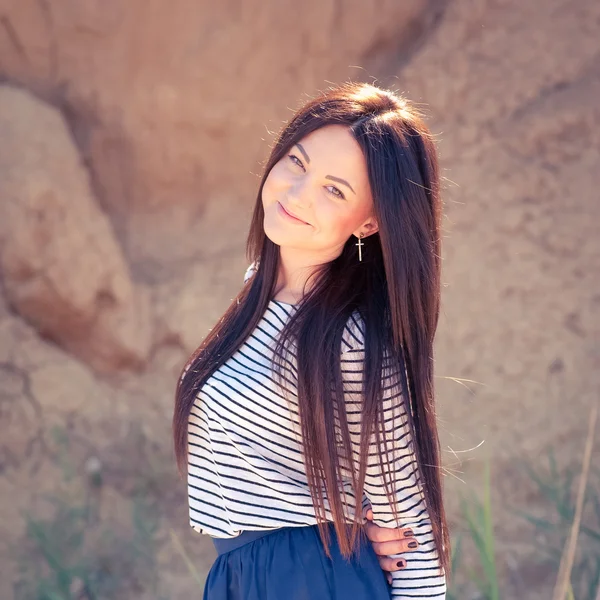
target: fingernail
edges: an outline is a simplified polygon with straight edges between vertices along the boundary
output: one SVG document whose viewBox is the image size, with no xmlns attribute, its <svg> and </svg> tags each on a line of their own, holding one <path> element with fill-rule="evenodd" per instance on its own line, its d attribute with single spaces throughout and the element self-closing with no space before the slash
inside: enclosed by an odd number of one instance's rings
<svg viewBox="0 0 600 600">
<path fill-rule="evenodd" d="M 405 530 L 404 533 L 404 537 L 409 538 L 409 537 L 413 537 L 413 531 L 411 530 Z"/>
<path fill-rule="evenodd" d="M 413 541 L 408 544 L 408 547 L 413 549 L 418 547 L 418 543 L 415 541 Z"/>
<path fill-rule="evenodd" d="M 406 565 L 406 561 L 405 561 L 401 559 L 397 563 L 397 567 L 400 568 L 404 568 Z"/>
</svg>

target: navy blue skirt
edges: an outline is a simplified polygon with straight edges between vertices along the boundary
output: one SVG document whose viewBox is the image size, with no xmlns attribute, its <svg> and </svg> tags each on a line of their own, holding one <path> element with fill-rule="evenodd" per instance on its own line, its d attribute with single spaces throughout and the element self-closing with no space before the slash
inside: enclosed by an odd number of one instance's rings
<svg viewBox="0 0 600 600">
<path fill-rule="evenodd" d="M 331 559 L 326 556 L 317 525 L 282 528 L 264 531 L 245 531 L 234 539 L 212 538 L 218 555 L 209 572 L 204 589 L 203 600 L 349 600 L 390 600 L 390 588 L 370 542 L 363 533 L 358 544 L 358 548 L 350 559 L 345 559 L 340 552 L 335 531 L 332 523 L 328 523 L 331 543 L 330 547 Z"/>
</svg>

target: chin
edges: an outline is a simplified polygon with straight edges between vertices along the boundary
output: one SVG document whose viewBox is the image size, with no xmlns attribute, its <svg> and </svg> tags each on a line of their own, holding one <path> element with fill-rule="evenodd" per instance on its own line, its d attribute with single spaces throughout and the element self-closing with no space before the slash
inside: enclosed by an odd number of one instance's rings
<svg viewBox="0 0 600 600">
<path fill-rule="evenodd" d="M 290 241 L 290 233 L 282 224 L 278 215 L 265 212 L 265 215 L 263 223 L 263 228 L 266 236 L 276 245 L 285 245 L 285 243 Z M 276 209 L 276 203 L 269 209 L 275 213 Z"/>
</svg>

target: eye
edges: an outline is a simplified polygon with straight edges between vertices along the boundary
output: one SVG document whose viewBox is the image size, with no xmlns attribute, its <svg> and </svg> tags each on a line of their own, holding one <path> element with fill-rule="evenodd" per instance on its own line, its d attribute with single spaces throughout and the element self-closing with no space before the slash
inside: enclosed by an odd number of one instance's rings
<svg viewBox="0 0 600 600">
<path fill-rule="evenodd" d="M 338 197 L 341 199 L 345 199 L 345 197 L 344 195 L 337 187 L 333 186 L 328 186 L 329 189 L 334 190 L 335 190 L 335 193 L 332 192 L 334 196 Z"/>
<path fill-rule="evenodd" d="M 288 157 L 289 157 L 291 161 L 298 165 L 303 169 L 304 169 L 303 163 L 301 161 L 298 157 L 292 154 L 289 154 Z"/>
<path fill-rule="evenodd" d="M 331 193 L 338 198 L 345 199 L 344 195 L 337 187 L 333 186 L 327 186 Z M 295 155 L 289 153 L 288 157 L 291 161 L 299 166 L 304 170 L 305 170 L 304 166 L 301 160 Z"/>
</svg>

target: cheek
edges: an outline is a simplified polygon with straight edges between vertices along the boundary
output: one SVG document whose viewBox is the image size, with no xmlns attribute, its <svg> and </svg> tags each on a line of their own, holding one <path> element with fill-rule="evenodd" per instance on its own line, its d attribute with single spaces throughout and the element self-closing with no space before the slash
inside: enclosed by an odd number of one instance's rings
<svg viewBox="0 0 600 600">
<path fill-rule="evenodd" d="M 344 242 L 351 235 L 355 228 L 355 219 L 350 218 L 343 210 L 330 203 L 323 203 L 319 211 L 319 227 L 321 231 L 328 239 L 333 244 L 338 244 Z"/>
<path fill-rule="evenodd" d="M 268 208 L 272 206 L 274 202 L 276 202 L 280 195 L 280 192 L 277 185 L 276 179 L 270 175 L 265 181 L 262 191 L 262 203 L 264 208 Z"/>
<path fill-rule="evenodd" d="M 271 195 L 271 193 L 270 174 L 265 180 L 265 181 L 262 188 L 261 195 L 261 199 L 263 206 L 263 207 L 269 204 L 269 199 Z"/>
<path fill-rule="evenodd" d="M 277 163 L 271 170 L 265 182 L 265 188 L 268 184 L 269 191 L 270 190 L 278 189 L 286 186 L 287 177 L 284 169 L 282 163 Z"/>
</svg>

